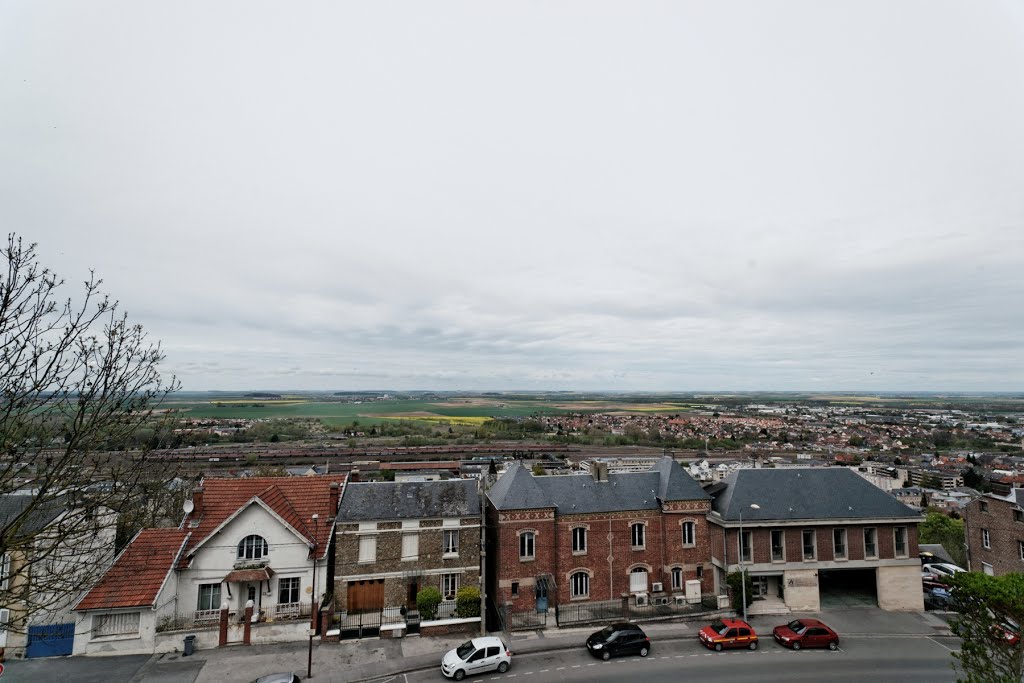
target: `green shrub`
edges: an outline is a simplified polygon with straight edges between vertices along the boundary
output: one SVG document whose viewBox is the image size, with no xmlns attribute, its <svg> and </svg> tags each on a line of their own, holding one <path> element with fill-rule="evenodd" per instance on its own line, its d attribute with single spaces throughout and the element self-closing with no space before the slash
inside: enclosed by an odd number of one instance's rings
<svg viewBox="0 0 1024 683">
<path fill-rule="evenodd" d="M 459 589 L 456 595 L 456 616 L 460 618 L 471 618 L 480 616 L 480 592 L 479 588 L 472 586 L 466 586 Z"/>
<path fill-rule="evenodd" d="M 437 608 L 442 599 L 441 592 L 435 587 L 429 586 L 420 590 L 417 594 L 416 598 L 417 608 L 423 620 L 429 620 L 434 619 L 437 613 Z"/>
<path fill-rule="evenodd" d="M 741 576 L 740 572 L 733 572 L 727 575 L 727 584 L 731 593 L 731 600 L 733 609 L 738 613 L 742 613 L 743 607 L 743 587 L 742 582 L 745 577 L 747 606 L 753 602 L 753 587 L 751 575 L 747 572 Z"/>
</svg>

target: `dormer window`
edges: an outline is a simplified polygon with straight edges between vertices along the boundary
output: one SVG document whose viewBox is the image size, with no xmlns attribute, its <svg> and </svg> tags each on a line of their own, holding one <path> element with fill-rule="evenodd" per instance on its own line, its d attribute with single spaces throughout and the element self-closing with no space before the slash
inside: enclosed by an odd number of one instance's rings
<svg viewBox="0 0 1024 683">
<path fill-rule="evenodd" d="M 260 560 L 266 557 L 268 553 L 268 545 L 266 540 L 262 537 L 258 535 L 249 535 L 242 540 L 238 546 L 237 556 L 238 560 Z"/>
</svg>

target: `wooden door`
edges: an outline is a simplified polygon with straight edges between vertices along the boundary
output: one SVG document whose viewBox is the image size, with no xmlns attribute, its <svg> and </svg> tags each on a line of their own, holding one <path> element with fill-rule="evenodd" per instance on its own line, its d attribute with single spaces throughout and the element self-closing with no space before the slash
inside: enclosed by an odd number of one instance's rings
<svg viewBox="0 0 1024 683">
<path fill-rule="evenodd" d="M 384 605 L 384 579 L 373 579 L 369 580 L 348 581 L 348 613 L 381 610 Z"/>
</svg>

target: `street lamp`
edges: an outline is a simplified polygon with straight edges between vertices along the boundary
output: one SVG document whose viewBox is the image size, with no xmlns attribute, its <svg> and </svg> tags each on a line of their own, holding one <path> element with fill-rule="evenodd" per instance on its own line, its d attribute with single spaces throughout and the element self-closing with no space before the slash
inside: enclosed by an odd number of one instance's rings
<svg viewBox="0 0 1024 683">
<path fill-rule="evenodd" d="M 739 561 L 741 573 L 742 612 L 743 616 L 743 621 L 747 622 L 747 608 L 745 586 L 745 569 L 742 549 L 743 543 L 742 512 L 742 507 L 739 511 Z M 755 503 L 750 505 L 750 509 L 759 510 L 760 506 Z"/>
<path fill-rule="evenodd" d="M 319 514 L 313 513 L 312 518 L 314 525 L 313 552 L 313 577 L 311 601 L 311 609 L 312 613 L 311 626 L 309 630 L 309 644 L 307 666 L 307 679 L 312 677 L 311 669 L 313 638 L 316 633 L 316 624 L 319 617 L 319 605 L 317 601 L 316 585 L 317 573 L 316 569 L 317 557 L 318 523 Z M 316 609 L 313 609 L 313 603 L 316 603 Z"/>
</svg>

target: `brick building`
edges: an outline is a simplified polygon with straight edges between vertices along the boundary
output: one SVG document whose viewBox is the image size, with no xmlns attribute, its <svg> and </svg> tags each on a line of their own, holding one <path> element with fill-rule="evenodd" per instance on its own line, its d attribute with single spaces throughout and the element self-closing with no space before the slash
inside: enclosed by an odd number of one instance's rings
<svg viewBox="0 0 1024 683">
<path fill-rule="evenodd" d="M 509 603 L 513 612 L 542 611 L 559 604 L 620 599 L 623 595 L 684 596 L 688 581 L 700 581 L 701 590 L 709 593 L 715 585 L 709 568 L 710 540 L 706 516 L 710 509 L 710 498 L 679 464 L 665 456 L 645 472 L 609 474 L 606 463 L 597 463 L 590 474 L 534 476 L 519 463 L 509 468 L 485 495 L 489 544 L 488 583 L 489 606 Z"/>
<path fill-rule="evenodd" d="M 968 548 L 968 569 L 978 571 L 997 576 L 1013 572 L 1024 572 L 1024 509 L 1020 506 L 1024 501 L 1024 489 L 1013 488 L 1008 495 L 984 494 L 964 506 L 965 536 Z"/>
<path fill-rule="evenodd" d="M 819 611 L 824 607 L 871 601 L 886 610 L 923 610 L 917 535 L 921 515 L 845 467 L 827 468 L 738 469 L 709 491 L 715 496 L 709 520 L 712 532 L 711 552 L 718 587 L 724 586 L 726 574 L 743 568 L 752 575 L 755 598 L 774 604 L 770 611 Z"/>
<path fill-rule="evenodd" d="M 438 587 L 444 600 L 451 604 L 458 589 L 466 585 L 480 587 L 480 499 L 477 480 L 460 480 L 388 483 L 380 482 L 349 482 L 343 491 L 336 533 L 335 580 L 335 607 L 350 613 L 377 611 L 387 607 L 415 609 L 417 591 L 428 586 Z"/>
</svg>

